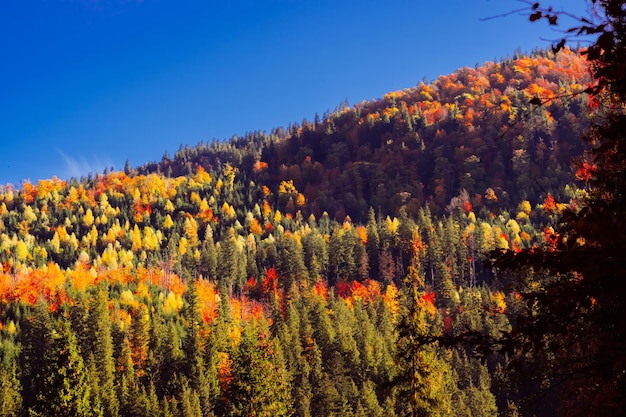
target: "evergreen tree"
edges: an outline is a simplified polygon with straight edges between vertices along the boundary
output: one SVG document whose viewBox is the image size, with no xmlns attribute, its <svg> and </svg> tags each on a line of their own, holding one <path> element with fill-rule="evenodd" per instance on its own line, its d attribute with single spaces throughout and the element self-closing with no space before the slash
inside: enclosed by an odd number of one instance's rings
<svg viewBox="0 0 626 417">
<path fill-rule="evenodd" d="M 171 320 L 167 325 L 167 329 L 165 339 L 163 345 L 163 354 L 160 372 L 162 389 L 165 395 L 174 396 L 178 396 L 182 388 L 182 378 L 187 379 L 187 377 L 181 370 L 183 366 L 184 354 L 181 348 L 181 341 L 178 333 L 176 324 Z"/>
<path fill-rule="evenodd" d="M 238 283 L 239 268 L 238 264 L 240 261 L 239 251 L 237 247 L 236 236 L 235 230 L 231 227 L 227 231 L 223 239 L 220 241 L 218 257 L 217 273 L 219 281 L 225 283 L 229 291 L 232 291 L 234 285 Z"/>
<path fill-rule="evenodd" d="M 497 415 L 498 411 L 495 397 L 491 391 L 491 379 L 486 364 L 482 363 L 477 359 L 469 358 L 463 349 L 455 349 L 452 354 L 451 367 L 455 376 L 456 388 L 452 397 L 453 407 L 457 412 L 458 416 L 460 410 L 464 409 L 467 416 L 475 417 L 484 417 Z"/>
<path fill-rule="evenodd" d="M 328 256 L 327 245 L 322 235 L 316 227 L 312 232 L 302 237 L 302 243 L 304 254 L 304 261 L 309 273 L 309 277 L 311 281 L 317 281 L 321 276 L 325 275 L 328 262 Z"/>
<path fill-rule="evenodd" d="M 233 359 L 233 366 L 232 373 L 233 379 L 229 396 L 231 403 L 231 408 L 229 412 L 230 416 L 270 417 L 289 416 L 292 412 L 292 403 L 288 378 L 284 365 L 284 359 L 281 352 L 277 347 L 276 341 L 272 339 L 266 323 L 262 321 L 258 323 L 250 323 L 245 327 L 239 347 Z"/>
<path fill-rule="evenodd" d="M 88 329 L 90 352 L 93 356 L 93 361 L 96 368 L 98 380 L 98 394 L 104 410 L 104 415 L 107 417 L 117 416 L 119 411 L 119 403 L 115 394 L 115 370 L 113 354 L 113 342 L 111 332 L 111 320 L 108 308 L 108 296 L 106 290 L 101 287 L 96 289 L 95 294 L 91 300 L 87 325 Z"/>
<path fill-rule="evenodd" d="M 294 234 L 286 232 L 278 243 L 278 261 L 276 266 L 277 272 L 280 276 L 284 278 L 284 286 L 286 290 L 289 290 L 294 282 L 299 283 L 308 281 L 308 272 L 304 264 L 303 248 L 301 244 Z"/>
<path fill-rule="evenodd" d="M 217 269 L 217 253 L 214 240 L 213 233 L 211 226 L 206 226 L 205 238 L 201 245 L 200 256 L 201 257 L 198 269 L 201 274 L 207 279 L 215 280 L 217 277 L 216 273 Z"/>
<path fill-rule="evenodd" d="M 87 380 L 89 384 L 89 388 L 90 392 L 89 401 L 93 410 L 95 411 L 97 415 L 104 417 L 104 410 L 102 406 L 100 394 L 100 382 L 94 357 L 91 353 L 85 361 L 85 365 L 87 376 Z M 114 397 L 116 392 L 113 392 Z"/>
<path fill-rule="evenodd" d="M 246 277 L 249 278 L 254 277 L 252 278 L 259 279 L 259 271 L 256 260 L 257 258 L 257 250 L 256 239 L 254 234 L 250 233 L 246 239 L 246 248 L 245 246 L 246 254 Z"/>
<path fill-rule="evenodd" d="M 0 416 L 15 416 L 20 415 L 22 408 L 21 385 L 18 377 L 17 362 L 17 347 L 12 339 L 0 339 Z"/>
<path fill-rule="evenodd" d="M 127 416 L 135 415 L 137 404 L 136 400 L 139 394 L 138 380 L 134 369 L 131 354 L 131 347 L 128 338 L 124 336 L 117 365 L 119 382 L 118 387 L 118 397 L 120 404 L 120 415 Z"/>
<path fill-rule="evenodd" d="M 312 343 L 309 359 L 311 370 L 311 375 L 310 377 L 313 397 L 310 408 L 312 416 L 326 416 L 339 415 L 341 402 L 341 398 L 337 390 L 329 376 L 323 369 L 323 365 L 322 352 L 315 342 Z"/>
<path fill-rule="evenodd" d="M 329 285 L 334 285 L 339 282 L 344 282 L 354 280 L 358 277 L 357 272 L 357 266 L 354 251 L 355 245 L 358 238 L 352 227 L 347 230 L 343 228 L 335 227 L 331 236 L 328 246 L 328 252 L 329 256 L 328 265 L 328 277 Z"/>
<path fill-rule="evenodd" d="M 185 325 L 186 333 L 182 343 L 182 349 L 184 354 L 183 373 L 189 380 L 190 388 L 194 391 L 200 402 L 203 415 L 208 415 L 213 409 L 212 397 L 217 389 L 217 380 L 215 374 L 208 376 L 204 363 L 204 344 L 201 335 L 203 323 L 200 306 L 200 301 L 196 289 L 196 284 L 192 281 L 188 283 L 188 287 L 184 297 L 185 305 L 182 314 Z"/>
<path fill-rule="evenodd" d="M 380 253 L 380 239 L 378 231 L 378 227 L 373 208 L 370 208 L 368 212 L 367 231 L 367 240 L 366 249 L 369 261 L 370 271 L 370 277 L 374 279 L 380 279 L 379 259 Z"/>
<path fill-rule="evenodd" d="M 201 405 L 201 401 L 196 390 L 184 383 L 180 396 L 181 396 L 180 404 L 181 412 L 181 417 L 201 417 L 208 414 L 203 414 Z"/>
<path fill-rule="evenodd" d="M 430 336 L 423 296 L 424 281 L 420 274 L 419 255 L 423 248 L 423 244 L 416 230 L 411 243 L 411 251 L 412 259 L 404 282 L 406 286 L 404 306 L 404 312 L 399 327 L 398 354 L 399 375 L 397 387 L 401 400 L 397 412 L 403 416 L 434 416 L 447 416 L 451 414 L 449 396 L 445 389 L 446 367 L 438 358 L 434 347 L 426 344 Z"/>
<path fill-rule="evenodd" d="M 50 340 L 43 358 L 44 366 L 41 372 L 41 385 L 36 393 L 34 402 L 28 409 L 30 416 L 47 416 L 52 415 L 61 417 L 92 416 L 102 415 L 101 410 L 95 409 L 90 402 L 90 387 L 84 363 L 79 353 L 75 336 L 71 329 L 68 321 L 63 321 L 56 323 L 49 333 Z"/>
<path fill-rule="evenodd" d="M 40 299 L 31 310 L 24 318 L 22 322 L 20 337 L 21 347 L 19 360 L 21 372 L 20 378 L 23 389 L 23 403 L 24 409 L 28 409 L 32 407 L 36 404 L 37 398 L 45 388 L 45 375 L 43 371 L 47 366 L 45 357 L 52 344 L 52 331 L 56 325 L 49 312 L 46 304 Z"/>
</svg>

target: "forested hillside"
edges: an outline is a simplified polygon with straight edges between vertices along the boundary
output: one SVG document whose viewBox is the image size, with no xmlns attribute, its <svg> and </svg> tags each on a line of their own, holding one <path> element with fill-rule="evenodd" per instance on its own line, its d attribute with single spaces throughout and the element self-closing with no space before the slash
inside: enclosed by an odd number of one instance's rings
<svg viewBox="0 0 626 417">
<path fill-rule="evenodd" d="M 567 48 L 556 55 L 543 51 L 468 68 L 375 100 L 338 108 L 322 116 L 267 133 L 256 132 L 226 141 L 187 146 L 161 161 L 67 181 L 54 178 L 0 190 L 0 354 L 0 415 L 111 416 L 404 416 L 408 402 L 432 415 L 477 416 L 514 415 L 527 387 L 507 377 L 505 355 L 479 356 L 468 348 L 416 344 L 414 336 L 476 334 L 496 337 L 511 328 L 511 321 L 525 303 L 485 261 L 493 249 L 520 250 L 554 245 L 557 215 L 584 195 L 592 166 L 577 171 L 578 184 L 572 183 L 572 159 L 582 156 L 581 136 L 598 104 L 580 91 L 590 82 L 585 59 Z M 420 398 L 409 399 L 407 392 L 415 389 L 415 375 L 419 375 Z M 529 103 L 568 95 L 539 107 Z"/>
<path fill-rule="evenodd" d="M 554 58 L 547 51 L 489 63 L 473 68 L 464 68 L 426 84 L 387 94 L 381 99 L 357 104 L 352 107 L 343 105 L 319 118 L 275 130 L 270 134 L 254 132 L 226 143 L 202 143 L 192 148 L 181 148 L 172 160 L 166 156 L 161 162 L 144 166 L 140 172 L 160 172 L 171 175 L 185 175 L 197 165 L 212 166 L 227 162 L 238 168 L 241 178 L 265 184 L 274 192 L 282 181 L 293 181 L 295 197 L 300 193 L 306 200 L 300 205 L 276 194 L 273 201 L 280 210 L 293 213 L 297 210 L 319 217 L 324 211 L 340 222 L 349 214 L 354 221 L 366 222 L 369 206 L 388 215 L 396 215 L 403 205 L 413 217 L 427 202 L 433 212 L 442 215 L 450 201 L 461 190 L 467 190 L 474 206 L 482 206 L 481 196 L 491 187 L 503 208 L 508 209 L 524 199 L 538 204 L 548 192 L 561 200 L 568 200 L 563 187 L 571 178 L 571 159 L 582 154 L 581 132 L 588 124 L 589 112 L 597 103 L 589 103 L 586 96 L 578 96 L 539 107 L 528 103 L 534 98 L 545 100 L 580 91 L 590 82 L 586 62 L 574 53 L 566 49 Z"/>
</svg>

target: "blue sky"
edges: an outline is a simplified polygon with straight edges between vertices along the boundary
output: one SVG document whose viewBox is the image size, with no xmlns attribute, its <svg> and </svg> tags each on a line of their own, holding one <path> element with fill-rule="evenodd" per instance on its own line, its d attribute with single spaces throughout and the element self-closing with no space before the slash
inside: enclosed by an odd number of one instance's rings
<svg viewBox="0 0 626 417">
<path fill-rule="evenodd" d="M 180 146 L 257 130 L 269 130 L 321 114 L 347 99 L 352 104 L 382 96 L 387 92 L 413 86 L 459 68 L 513 55 L 517 47 L 524 51 L 547 46 L 560 35 L 540 23 L 530 24 L 526 17 L 516 14 L 498 19 L 480 20 L 523 6 L 516 0 L 360 0 L 259 0 L 255 1 L 73 0 L 8 0 L 0 2 L 0 184 L 20 184 L 22 179 L 67 178 L 101 171 L 106 167 L 123 168 L 126 159 L 134 166 L 161 159 L 166 150 L 173 155 Z M 552 1 L 557 9 L 564 5 L 572 10 L 571 0 Z"/>
</svg>

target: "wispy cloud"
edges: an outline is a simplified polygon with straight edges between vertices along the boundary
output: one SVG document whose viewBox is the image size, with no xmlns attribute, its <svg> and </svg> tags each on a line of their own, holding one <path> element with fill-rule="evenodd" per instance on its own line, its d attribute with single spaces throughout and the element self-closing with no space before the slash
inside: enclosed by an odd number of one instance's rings
<svg viewBox="0 0 626 417">
<path fill-rule="evenodd" d="M 88 158 L 83 155 L 73 156 L 69 155 L 61 150 L 57 150 L 64 164 L 58 176 L 64 179 L 68 179 L 72 177 L 78 178 L 93 174 L 102 173 L 105 169 L 109 169 L 116 166 L 115 165 L 110 158 L 94 155 L 90 158 Z"/>
</svg>

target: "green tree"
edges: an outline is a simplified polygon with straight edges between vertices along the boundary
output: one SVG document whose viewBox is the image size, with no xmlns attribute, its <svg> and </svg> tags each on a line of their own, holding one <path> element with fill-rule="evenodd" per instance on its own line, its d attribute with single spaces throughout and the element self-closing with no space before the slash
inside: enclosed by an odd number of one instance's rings
<svg viewBox="0 0 626 417">
<path fill-rule="evenodd" d="M 292 400 L 290 394 L 290 388 L 282 354 L 278 348 L 276 341 L 272 339 L 266 323 L 262 321 L 258 323 L 251 323 L 245 326 L 240 344 L 233 358 L 233 364 L 232 373 L 233 379 L 229 396 L 231 403 L 230 416 L 265 416 L 269 417 L 280 416 L 289 416 L 292 412 Z"/>
<path fill-rule="evenodd" d="M 104 415 L 107 417 L 117 416 L 119 411 L 119 403 L 115 394 L 115 367 L 113 353 L 113 341 L 111 331 L 112 324 L 108 308 L 108 296 L 107 292 L 104 288 L 99 287 L 90 301 L 89 306 L 89 314 L 87 322 L 89 343 L 90 347 L 89 351 L 93 356 L 93 360 L 96 367 L 98 379 L 98 394 L 104 410 Z"/>
<path fill-rule="evenodd" d="M 138 405 L 136 400 L 139 395 L 139 382 L 133 366 L 130 343 L 125 334 L 120 349 L 120 353 L 117 359 L 118 378 L 119 382 L 118 387 L 118 397 L 120 404 L 120 415 L 136 415 L 136 410 Z"/>
<path fill-rule="evenodd" d="M 102 410 L 95 409 L 90 402 L 90 386 L 83 360 L 79 353 L 75 336 L 71 329 L 68 321 L 63 320 L 56 323 L 49 333 L 50 339 L 47 343 L 47 348 L 44 354 L 44 366 L 41 372 L 41 379 L 42 385 L 35 395 L 35 400 L 28 410 L 30 416 L 97 416 L 102 415 Z"/>
<path fill-rule="evenodd" d="M 22 322 L 20 336 L 21 347 L 19 360 L 21 372 L 20 378 L 23 391 L 23 405 L 25 409 L 29 409 L 35 405 L 37 397 L 44 388 L 44 380 L 45 376 L 43 372 L 46 366 L 45 358 L 46 352 L 50 349 L 52 338 L 52 331 L 55 325 L 54 321 L 49 312 L 46 304 L 40 300 L 25 316 Z"/>
<path fill-rule="evenodd" d="M 200 417 L 204 416 L 201 405 L 201 401 L 197 392 L 191 387 L 184 383 L 180 396 L 181 396 L 180 406 L 181 410 L 181 417 Z"/>
<path fill-rule="evenodd" d="M 366 249 L 369 261 L 370 273 L 371 278 L 376 279 L 380 279 L 379 259 L 380 253 L 380 239 L 378 231 L 378 227 L 375 215 L 374 209 L 370 208 L 368 212 L 367 231 L 367 240 Z"/>
<path fill-rule="evenodd" d="M 328 256 L 327 245 L 322 235 L 316 227 L 311 233 L 309 233 L 302 237 L 302 243 L 304 254 L 304 261 L 309 273 L 309 277 L 311 281 L 317 281 L 321 276 L 325 274 L 328 262 Z"/>
<path fill-rule="evenodd" d="M 276 268 L 279 276 L 284 277 L 285 287 L 288 291 L 292 283 L 308 282 L 308 271 L 305 267 L 303 249 L 301 244 L 294 234 L 286 232 L 278 243 L 278 256 Z"/>
<path fill-rule="evenodd" d="M 0 416 L 15 416 L 21 414 L 22 408 L 21 385 L 18 378 L 17 361 L 18 358 L 17 347 L 12 339 L 3 339 L 0 342 Z"/>
<path fill-rule="evenodd" d="M 449 394 L 446 390 L 446 372 L 449 372 L 444 363 L 438 359 L 434 346 L 427 343 L 431 335 L 427 319 L 423 296 L 424 281 L 420 273 L 419 254 L 423 249 L 419 234 L 415 230 L 411 244 L 411 263 L 404 281 L 406 288 L 404 294 L 404 311 L 399 325 L 398 354 L 399 377 L 397 387 L 401 399 L 398 413 L 403 416 L 446 416 L 451 414 Z"/>
<path fill-rule="evenodd" d="M 358 277 L 357 262 L 355 258 L 354 249 L 358 239 L 352 226 L 348 230 L 336 226 L 333 230 L 328 247 L 328 278 L 329 284 L 354 280 Z"/>
<path fill-rule="evenodd" d="M 208 373 L 204 363 L 204 351 L 205 347 L 201 333 L 204 322 L 202 316 L 200 303 L 194 282 L 192 281 L 188 283 L 188 287 L 184 297 L 185 305 L 182 314 L 185 326 L 186 332 L 185 336 L 182 341 L 182 348 L 184 355 L 184 359 L 182 370 L 185 376 L 189 379 L 190 387 L 198 398 L 202 409 L 203 415 L 208 415 L 212 410 L 214 406 L 213 401 L 219 388 L 218 387 L 217 376 L 214 368 L 209 368 Z"/>
<path fill-rule="evenodd" d="M 199 265 L 198 270 L 205 278 L 215 280 L 217 277 L 216 273 L 217 267 L 217 253 L 213 236 L 213 232 L 210 226 L 207 226 L 205 234 L 205 238 L 201 246 L 200 255 L 201 259 Z"/>
<path fill-rule="evenodd" d="M 229 291 L 232 291 L 234 285 L 239 284 L 239 262 L 242 262 L 237 246 L 235 229 L 231 227 L 227 231 L 224 237 L 220 242 L 218 256 L 217 274 L 220 281 L 225 283 Z"/>
<path fill-rule="evenodd" d="M 464 414 L 473 417 L 485 417 L 497 415 L 498 413 L 495 396 L 491 391 L 491 377 L 485 364 L 474 358 L 469 358 L 464 349 L 455 349 L 452 353 L 451 367 L 455 376 L 456 389 L 452 397 L 452 403 L 457 415 L 462 415 L 461 410 L 465 410 Z"/>
</svg>

